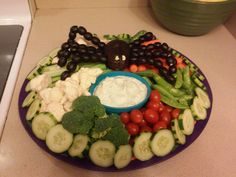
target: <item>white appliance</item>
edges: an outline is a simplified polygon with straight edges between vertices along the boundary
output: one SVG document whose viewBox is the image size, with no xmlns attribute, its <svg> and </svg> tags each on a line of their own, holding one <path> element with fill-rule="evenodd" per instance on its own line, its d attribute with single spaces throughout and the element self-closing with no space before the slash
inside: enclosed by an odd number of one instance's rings
<svg viewBox="0 0 236 177">
<path fill-rule="evenodd" d="M 11 99 L 13 94 L 14 88 L 25 49 L 28 36 L 30 31 L 32 18 L 29 7 L 28 0 L 0 0 L 0 139 L 2 134 L 2 133 L 7 116 Z"/>
</svg>

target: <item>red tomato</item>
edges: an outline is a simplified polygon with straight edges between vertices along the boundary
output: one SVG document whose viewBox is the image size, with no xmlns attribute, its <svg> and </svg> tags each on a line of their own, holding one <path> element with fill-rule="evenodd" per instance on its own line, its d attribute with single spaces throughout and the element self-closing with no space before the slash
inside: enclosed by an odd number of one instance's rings
<svg viewBox="0 0 236 177">
<path fill-rule="evenodd" d="M 165 122 L 163 121 L 158 121 L 153 127 L 153 132 L 157 132 L 159 130 L 163 128 L 167 128 L 167 126 Z"/>
<path fill-rule="evenodd" d="M 129 113 L 125 112 L 124 112 L 120 114 L 120 118 L 123 123 L 126 124 L 130 121 L 130 117 Z"/>
<path fill-rule="evenodd" d="M 171 120 L 171 115 L 170 114 L 167 110 L 163 110 L 160 115 L 160 120 L 165 122 L 167 126 L 168 124 L 169 126 L 169 124 Z"/>
<path fill-rule="evenodd" d="M 142 113 L 143 115 L 144 113 L 146 109 L 147 108 L 142 107 L 144 108 L 141 108 L 140 110 Z"/>
<path fill-rule="evenodd" d="M 136 109 L 134 111 L 133 109 L 130 113 L 130 120 L 135 123 L 138 124 L 142 121 L 143 117 L 143 115 L 141 111 Z"/>
<path fill-rule="evenodd" d="M 152 90 L 150 94 L 149 100 L 150 99 L 152 101 L 159 103 L 160 101 L 160 93 L 156 90 Z"/>
<path fill-rule="evenodd" d="M 152 128 L 151 128 L 148 126 L 142 126 L 140 130 L 140 132 L 152 132 Z"/>
<path fill-rule="evenodd" d="M 145 119 L 142 119 L 142 120 L 138 125 L 142 127 L 143 126 L 147 126 L 147 123 Z"/>
<path fill-rule="evenodd" d="M 147 122 L 153 124 L 157 123 L 159 119 L 159 114 L 155 111 L 151 109 L 146 109 L 145 114 L 144 112 L 144 117 Z"/>
<path fill-rule="evenodd" d="M 127 130 L 130 135 L 137 135 L 139 132 L 139 126 L 136 124 L 131 122 L 127 124 L 126 127 Z"/>
<path fill-rule="evenodd" d="M 172 117 L 172 118 L 177 119 L 178 118 L 180 113 L 180 109 L 176 108 L 174 110 L 173 109 L 171 113 Z"/>
<path fill-rule="evenodd" d="M 172 112 L 173 109 L 174 108 L 168 105 L 166 105 L 165 108 L 169 113 Z"/>
<path fill-rule="evenodd" d="M 164 107 L 163 103 L 160 102 L 159 107 L 158 113 L 159 111 L 159 113 L 163 111 L 165 109 L 165 105 Z"/>
<path fill-rule="evenodd" d="M 152 109 L 155 111 L 159 111 L 159 103 L 158 103 L 154 101 L 149 101 L 146 106 L 147 108 Z"/>
</svg>

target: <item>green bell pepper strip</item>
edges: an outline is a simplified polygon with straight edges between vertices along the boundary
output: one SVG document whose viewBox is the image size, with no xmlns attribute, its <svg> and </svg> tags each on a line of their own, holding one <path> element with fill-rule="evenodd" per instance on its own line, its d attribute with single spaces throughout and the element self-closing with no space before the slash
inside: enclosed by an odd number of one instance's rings
<svg viewBox="0 0 236 177">
<path fill-rule="evenodd" d="M 177 76 L 175 86 L 175 88 L 179 89 L 179 87 L 180 89 L 183 84 L 183 81 L 182 72 L 179 68 L 177 71 Z"/>
</svg>

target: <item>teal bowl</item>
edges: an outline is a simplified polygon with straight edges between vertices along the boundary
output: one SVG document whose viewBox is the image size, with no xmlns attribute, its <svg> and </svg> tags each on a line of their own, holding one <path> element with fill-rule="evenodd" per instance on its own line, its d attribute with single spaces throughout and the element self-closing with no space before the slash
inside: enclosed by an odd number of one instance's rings
<svg viewBox="0 0 236 177">
<path fill-rule="evenodd" d="M 106 110 L 106 112 L 110 113 L 114 113 L 129 112 L 134 109 L 139 109 L 145 105 L 148 100 L 150 95 L 151 89 L 149 84 L 145 79 L 138 75 L 130 72 L 116 71 L 107 73 L 101 75 L 97 78 L 95 83 L 90 86 L 89 92 L 93 95 L 96 88 L 100 83 L 102 81 L 106 78 L 108 77 L 125 76 L 134 78 L 138 80 L 143 83 L 146 87 L 147 88 L 147 92 L 146 96 L 143 101 L 135 105 L 127 107 L 113 107 L 105 105 L 104 106 Z"/>
<path fill-rule="evenodd" d="M 169 30 L 178 34 L 190 36 L 194 36 L 201 35 L 205 34 L 209 32 L 219 25 L 226 21 L 229 16 L 236 10 L 236 0 L 229 0 L 214 2 L 215 1 L 191 0 L 151 0 L 150 2 L 153 13 L 159 23 Z"/>
</svg>

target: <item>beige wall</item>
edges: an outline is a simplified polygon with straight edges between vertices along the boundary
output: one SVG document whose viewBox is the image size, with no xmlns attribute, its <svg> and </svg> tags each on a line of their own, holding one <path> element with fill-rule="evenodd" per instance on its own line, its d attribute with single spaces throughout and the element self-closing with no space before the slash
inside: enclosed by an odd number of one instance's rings
<svg viewBox="0 0 236 177">
<path fill-rule="evenodd" d="M 35 0 L 37 8 L 85 8 L 89 7 L 92 8 L 97 7 L 95 8 L 104 7 L 134 7 L 147 6 L 148 2 L 148 0 Z"/>
<path fill-rule="evenodd" d="M 227 28 L 236 39 L 236 11 L 231 18 L 225 23 L 225 25 Z"/>
</svg>

